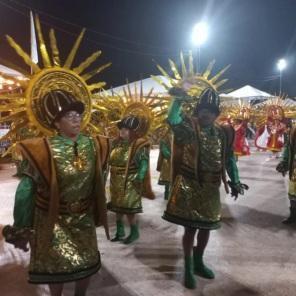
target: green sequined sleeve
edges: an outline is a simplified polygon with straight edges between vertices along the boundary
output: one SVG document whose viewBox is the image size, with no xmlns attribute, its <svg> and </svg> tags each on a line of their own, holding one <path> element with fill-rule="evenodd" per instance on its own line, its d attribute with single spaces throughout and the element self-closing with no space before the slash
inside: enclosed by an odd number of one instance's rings
<svg viewBox="0 0 296 296">
<path fill-rule="evenodd" d="M 188 118 L 184 117 L 181 111 L 182 106 L 180 105 L 182 104 L 180 100 L 174 99 L 173 100 L 169 109 L 168 116 L 167 120 L 171 128 L 174 135 L 174 141 L 178 144 L 184 144 L 191 143 L 194 138 L 195 133 L 190 122 Z"/>
<path fill-rule="evenodd" d="M 233 151 L 230 151 L 226 160 L 226 170 L 228 175 L 231 180 L 232 183 L 237 184 L 240 182 L 238 169 L 237 166 Z"/>
<path fill-rule="evenodd" d="M 15 196 L 15 202 L 13 214 L 14 218 L 14 227 L 19 228 L 28 227 L 32 226 L 33 219 L 34 199 L 34 195 L 36 187 L 34 182 L 32 178 L 28 176 L 23 176 L 17 188 Z"/>
<path fill-rule="evenodd" d="M 170 148 L 165 141 L 161 140 L 160 143 L 160 150 L 164 158 L 169 159 L 171 155 L 171 150 Z"/>
<path fill-rule="evenodd" d="M 282 156 L 282 161 L 288 168 L 289 158 L 289 153 L 290 155 L 289 146 L 290 146 L 288 142 L 284 147 L 283 153 Z"/>
<path fill-rule="evenodd" d="M 138 168 L 137 172 L 136 179 L 140 181 L 143 181 L 146 175 L 148 169 L 149 161 L 149 149 L 146 147 L 142 147 L 144 148 L 139 149 L 135 156 L 135 162 Z"/>
</svg>

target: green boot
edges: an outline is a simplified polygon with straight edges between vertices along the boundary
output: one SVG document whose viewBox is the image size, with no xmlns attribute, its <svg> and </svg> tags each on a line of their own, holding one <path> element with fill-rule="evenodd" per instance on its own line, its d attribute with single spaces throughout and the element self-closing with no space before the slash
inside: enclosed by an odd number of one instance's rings
<svg viewBox="0 0 296 296">
<path fill-rule="evenodd" d="M 125 235 L 124 225 L 122 221 L 121 220 L 117 220 L 116 223 L 116 233 L 114 238 L 110 240 L 113 242 L 119 241 L 123 240 L 123 239 Z"/>
<path fill-rule="evenodd" d="M 185 256 L 184 260 L 185 265 L 184 282 L 185 287 L 189 289 L 195 289 L 196 287 L 196 280 L 194 276 L 193 269 L 193 265 L 192 256 Z"/>
<path fill-rule="evenodd" d="M 131 230 L 130 235 L 122 242 L 125 244 L 129 244 L 133 242 L 139 238 L 139 231 L 138 226 L 137 224 L 133 224 L 132 226 L 131 224 Z"/>
<path fill-rule="evenodd" d="M 215 276 L 214 272 L 205 265 L 203 261 L 203 256 L 197 252 L 197 250 L 195 246 L 193 249 L 194 273 L 204 278 L 209 279 L 214 279 L 215 277 Z"/>
</svg>

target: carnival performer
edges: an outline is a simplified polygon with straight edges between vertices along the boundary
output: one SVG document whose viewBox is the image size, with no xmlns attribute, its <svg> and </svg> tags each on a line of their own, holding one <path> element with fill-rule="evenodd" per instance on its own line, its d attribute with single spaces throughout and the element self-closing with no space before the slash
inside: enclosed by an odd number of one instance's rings
<svg viewBox="0 0 296 296">
<path fill-rule="evenodd" d="M 289 185 L 288 196 L 290 203 L 290 216 L 282 221 L 283 224 L 292 224 L 296 223 L 296 168 L 295 164 L 296 164 L 295 160 L 296 146 L 296 131 L 295 127 L 291 129 L 289 140 L 285 146 L 284 149 L 281 162 L 277 165 L 276 170 L 281 173 L 284 177 L 288 171 L 289 173 Z"/>
<path fill-rule="evenodd" d="M 168 200 L 170 190 L 171 176 L 171 136 L 172 138 L 170 131 L 168 130 L 165 134 L 160 140 L 159 151 L 159 153 L 157 165 L 157 169 L 160 173 L 159 179 L 158 182 L 159 185 L 164 185 L 165 187 L 164 200 Z"/>
<path fill-rule="evenodd" d="M 203 263 L 203 255 L 209 239 L 210 231 L 220 227 L 221 208 L 219 188 L 222 180 L 227 192 L 230 185 L 232 195 L 236 200 L 239 194 L 243 194 L 248 187 L 244 184 L 240 183 L 238 171 L 232 149 L 234 134 L 232 126 L 220 126 L 214 123 L 219 114 L 219 96 L 213 89 L 207 88 L 200 94 L 198 103 L 194 103 L 197 99 L 187 94 L 192 87 L 191 83 L 184 81 L 181 87 L 169 89 L 173 98 L 168 115 L 168 120 L 174 135 L 172 163 L 172 173 L 173 179 L 170 197 L 163 218 L 169 222 L 184 226 L 183 246 L 185 269 L 184 277 L 185 287 L 193 290 L 196 286 L 196 281 L 194 274 L 210 279 L 215 277 L 214 272 Z M 193 114 L 188 117 L 182 112 L 182 103 L 193 103 Z M 198 229 L 197 245 L 193 248 L 195 235 Z M 226 170 L 231 180 L 227 182 L 226 177 Z"/>
<path fill-rule="evenodd" d="M 19 143 L 19 149 L 23 156 L 26 166 L 22 171 L 22 177 L 15 194 L 14 219 L 13 226 L 6 225 L 2 231 L 6 241 L 23 250 L 28 251 L 27 245 L 29 241 L 31 249 L 29 272 L 29 282 L 35 284 L 49 284 L 51 295 L 56 296 L 62 295 L 63 283 L 71 281 L 75 282 L 75 295 L 85 295 L 91 276 L 99 270 L 101 265 L 100 255 L 97 244 L 96 227 L 103 225 L 108 236 L 105 193 L 103 175 L 106 168 L 108 157 L 108 139 L 102 136 L 92 137 L 86 136 L 81 133 L 81 124 L 85 107 L 78 97 L 65 90 L 58 89 L 47 92 L 40 100 L 42 104 L 41 112 L 48 125 L 58 132 L 55 136 L 25 140 Z"/>
<path fill-rule="evenodd" d="M 136 219 L 136 213 L 142 213 L 142 203 L 141 199 L 145 184 L 148 177 L 149 163 L 149 157 L 150 143 L 146 138 L 138 136 L 140 131 L 140 120 L 135 116 L 130 115 L 125 117 L 118 123 L 119 137 L 113 141 L 111 151 L 109 164 L 110 166 L 110 190 L 111 200 L 108 204 L 108 209 L 116 214 L 116 233 L 112 241 L 123 241 L 124 244 L 130 244 L 139 238 L 139 228 Z M 126 214 L 130 228 L 130 233 L 125 239 L 125 232 L 123 218 Z"/>
<path fill-rule="evenodd" d="M 284 112 L 281 106 L 270 106 L 267 110 L 267 120 L 265 124 L 259 128 L 255 140 L 255 146 L 260 149 L 267 150 L 272 152 L 272 156 L 278 157 L 278 152 L 281 151 L 284 144 L 284 133 L 286 129 L 286 126 L 284 122 Z"/>
<path fill-rule="evenodd" d="M 235 129 L 234 149 L 234 153 L 236 157 L 248 155 L 250 155 L 250 149 L 246 136 L 247 125 L 246 121 L 245 121 L 241 119 L 234 119 L 233 125 L 234 131 Z"/>
</svg>

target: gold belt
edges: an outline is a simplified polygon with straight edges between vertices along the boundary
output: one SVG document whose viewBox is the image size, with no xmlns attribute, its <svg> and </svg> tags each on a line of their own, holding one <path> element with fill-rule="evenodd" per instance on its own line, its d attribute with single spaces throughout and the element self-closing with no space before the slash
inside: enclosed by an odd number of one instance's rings
<svg viewBox="0 0 296 296">
<path fill-rule="evenodd" d="M 125 174 L 126 168 L 127 167 L 123 167 L 111 166 L 110 171 L 112 172 L 110 173 L 121 174 Z M 137 168 L 133 166 L 132 166 L 130 167 L 129 168 L 128 173 L 130 174 L 137 173 Z"/>
<path fill-rule="evenodd" d="M 88 209 L 91 203 L 91 199 L 90 198 L 86 198 L 80 200 L 68 202 L 64 201 L 60 201 L 59 206 L 59 213 L 62 214 L 78 214 L 85 213 Z M 36 199 L 36 206 L 41 209 L 44 210 L 48 211 L 49 207 L 49 201 L 43 197 L 42 198 L 39 194 Z"/>
<path fill-rule="evenodd" d="M 200 175 L 200 181 L 203 183 L 220 183 L 222 178 L 221 177 L 221 173 L 219 172 L 201 172 Z"/>
</svg>

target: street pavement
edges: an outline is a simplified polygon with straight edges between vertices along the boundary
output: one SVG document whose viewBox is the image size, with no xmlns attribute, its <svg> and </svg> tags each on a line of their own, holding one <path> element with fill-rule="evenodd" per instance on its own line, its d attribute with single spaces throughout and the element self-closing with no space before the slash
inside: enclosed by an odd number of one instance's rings
<svg viewBox="0 0 296 296">
<path fill-rule="evenodd" d="M 183 261 L 181 241 L 183 233 L 183 228 L 160 219 L 167 203 L 163 198 L 164 187 L 157 185 L 158 174 L 155 170 L 158 150 L 151 151 L 151 167 L 153 188 L 156 194 L 156 200 L 143 200 L 144 213 L 139 215 L 140 239 L 131 245 L 127 246 L 120 243 L 113 243 L 106 240 L 103 229 L 97 228 L 99 248 L 101 252 L 103 267 L 93 278 L 87 295 L 92 296 L 96 295 L 105 296 L 113 295 L 126 296 L 179 296 L 183 295 L 218 296 L 242 296 L 246 295 L 283 296 L 296 296 L 296 227 L 281 225 L 281 220 L 288 215 L 287 180 L 274 170 L 279 159 L 270 159 L 268 153 L 253 151 L 252 155 L 240 158 L 238 164 L 240 169 L 241 181 L 248 184 L 250 188 L 246 194 L 235 201 L 221 190 L 223 205 L 223 219 L 222 228 L 211 233 L 210 241 L 205 254 L 205 261 L 216 273 L 216 280 L 208 280 L 197 278 L 197 289 L 192 291 L 183 287 Z M 26 277 L 29 254 L 15 249 L 0 238 L 0 296 L 26 296 L 49 295 L 47 286 L 35 286 L 27 284 Z M 0 224 L 5 225 L 13 222 L 12 214 L 14 199 L 14 194 L 18 181 L 13 175 L 14 167 L 8 163 L 0 171 Z M 115 233 L 115 214 L 109 213 L 111 235 Z M 73 295 L 73 284 L 66 284 L 64 296 Z"/>
</svg>

